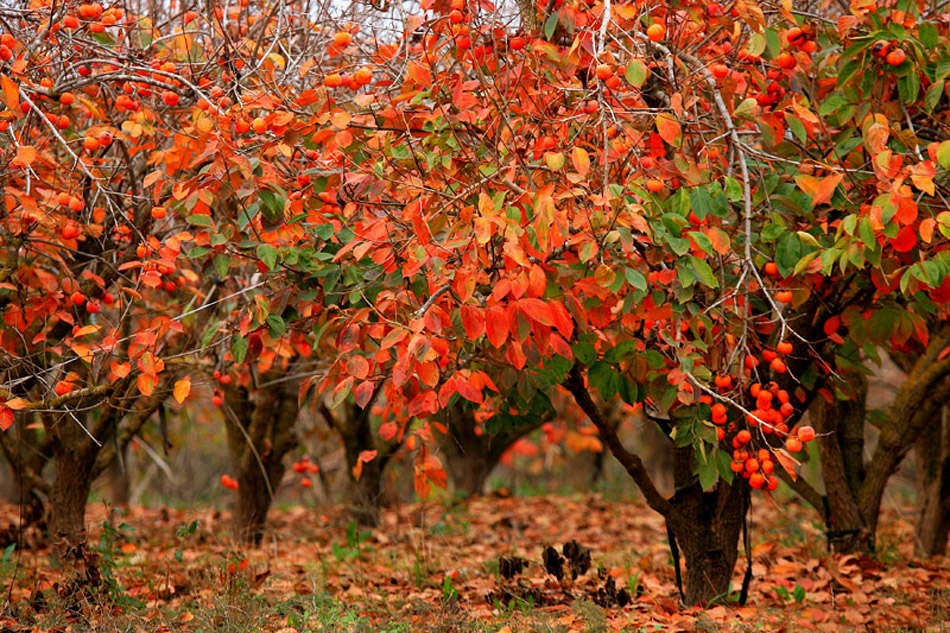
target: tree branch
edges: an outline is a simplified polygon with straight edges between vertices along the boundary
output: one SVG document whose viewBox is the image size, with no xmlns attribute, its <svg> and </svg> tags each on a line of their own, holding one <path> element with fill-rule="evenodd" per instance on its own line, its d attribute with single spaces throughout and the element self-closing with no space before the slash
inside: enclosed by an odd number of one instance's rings
<svg viewBox="0 0 950 633">
<path fill-rule="evenodd" d="M 575 400 L 596 427 L 603 441 L 632 478 L 644 495 L 648 505 L 663 516 L 668 516 L 672 509 L 668 500 L 660 494 L 638 455 L 629 452 L 622 444 L 616 432 L 603 416 L 599 407 L 592 399 L 579 364 L 574 364 L 563 385 L 571 392 Z"/>
</svg>

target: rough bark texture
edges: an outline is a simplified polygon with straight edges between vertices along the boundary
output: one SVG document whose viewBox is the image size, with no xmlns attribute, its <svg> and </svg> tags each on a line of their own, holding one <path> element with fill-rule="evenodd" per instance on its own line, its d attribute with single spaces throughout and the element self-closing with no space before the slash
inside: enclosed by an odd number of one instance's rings
<svg viewBox="0 0 950 633">
<path fill-rule="evenodd" d="M 927 430 L 940 423 L 940 411 L 950 396 L 950 358 L 940 356 L 950 342 L 950 326 L 945 325 L 932 334 L 924 353 L 912 358 L 897 359 L 907 374 L 879 428 L 880 438 L 871 459 L 865 464 L 862 459 L 867 390 L 866 378 L 853 372 L 846 376 L 847 384 L 839 386 L 846 398 L 830 402 L 818 397 L 810 409 L 816 429 L 820 434 L 831 434 L 819 438 L 818 443 L 826 492 L 826 519 L 829 530 L 829 542 L 833 550 L 841 553 L 873 551 L 881 504 L 887 482 L 897 469 L 910 449 Z"/>
<path fill-rule="evenodd" d="M 657 490 L 645 469 L 640 458 L 626 449 L 598 406 L 591 398 L 579 366 L 575 365 L 565 382 L 565 386 L 598 429 L 604 443 L 632 477 L 646 498 L 648 505 L 664 516 L 686 563 L 684 598 L 687 604 L 707 603 L 728 593 L 737 558 L 742 527 L 749 504 L 749 489 L 742 485 L 730 486 L 721 481 L 712 491 L 704 492 L 693 472 L 694 453 L 691 447 L 675 449 L 673 460 L 674 482 L 677 492 L 669 499 L 664 498 Z"/>
<path fill-rule="evenodd" d="M 863 439 L 866 401 L 868 383 L 865 375 L 856 373 L 849 376 L 850 399 L 831 402 L 819 397 L 813 404 L 811 409 L 812 421 L 819 435 L 817 442 L 821 461 L 822 475 L 826 490 L 826 520 L 831 550 L 843 552 L 868 551 L 873 550 L 874 536 L 859 505 L 860 489 L 864 479 L 863 455 L 853 452 L 857 434 Z"/>
<path fill-rule="evenodd" d="M 686 567 L 685 580 L 685 603 L 690 604 L 706 603 L 725 596 L 729 590 L 738 555 L 742 527 L 749 505 L 749 488 L 740 482 L 732 486 L 722 481 L 711 491 L 704 492 L 693 472 L 694 452 L 692 447 L 675 448 L 673 456 L 673 473 L 676 492 L 670 500 L 671 510 L 667 517 L 667 523 L 681 549 Z"/>
<path fill-rule="evenodd" d="M 228 390 L 228 423 L 226 427 L 229 452 L 238 485 L 232 529 L 234 536 L 239 542 L 256 545 L 262 541 L 268 512 L 286 469 L 282 458 L 298 444 L 293 432 L 298 412 L 296 383 L 284 382 L 264 387 L 251 394 L 246 389 Z"/>
<path fill-rule="evenodd" d="M 350 512 L 359 525 L 369 527 L 377 527 L 379 522 L 382 470 L 385 461 L 381 455 L 363 464 L 359 478 L 354 475 L 354 469 L 362 452 L 377 450 L 368 410 L 351 405 L 347 407 L 346 416 L 335 423 L 343 442 L 350 483 Z"/>
<path fill-rule="evenodd" d="M 48 523 L 54 556 L 59 564 L 73 572 L 73 579 L 79 587 L 96 586 L 100 579 L 96 558 L 88 549 L 85 515 L 87 501 L 93 479 L 92 475 L 98 453 L 99 446 L 91 440 L 81 426 L 97 428 L 114 424 L 115 416 L 111 409 L 106 409 L 94 417 L 91 413 L 78 419 L 62 414 L 51 414 L 44 416 L 43 422 L 49 437 L 55 471 L 55 476 L 49 494 L 49 514 Z"/>
<path fill-rule="evenodd" d="M 449 432 L 439 436 L 440 448 L 446 457 L 444 461 L 456 491 L 466 497 L 483 493 L 490 474 L 497 465 L 502 455 L 518 440 L 541 426 L 546 418 L 541 418 L 525 424 L 517 429 L 492 435 L 484 432 L 479 433 L 479 426 L 476 422 L 473 410 L 457 406 L 447 411 L 443 420 Z"/>
<path fill-rule="evenodd" d="M 941 412 L 941 419 L 939 423 L 930 425 L 917 441 L 916 452 L 918 479 L 918 489 L 917 516 L 915 530 L 915 553 L 921 557 L 943 556 L 947 554 L 948 535 L 950 535 L 950 426 L 947 409 L 945 406 Z"/>
</svg>

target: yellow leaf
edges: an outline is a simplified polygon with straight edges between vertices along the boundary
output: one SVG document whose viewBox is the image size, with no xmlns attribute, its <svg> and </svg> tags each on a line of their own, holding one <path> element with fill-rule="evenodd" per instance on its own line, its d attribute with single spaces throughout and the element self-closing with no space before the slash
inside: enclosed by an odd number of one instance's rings
<svg viewBox="0 0 950 633">
<path fill-rule="evenodd" d="M 579 147 L 575 147 L 572 151 L 572 162 L 576 171 L 582 176 L 586 176 L 589 172 L 590 168 L 590 159 L 587 151 Z"/>
<path fill-rule="evenodd" d="M 17 157 L 20 163 L 24 166 L 28 166 L 33 163 L 37 155 L 36 150 L 32 145 L 23 145 L 17 148 Z"/>
<path fill-rule="evenodd" d="M 206 134 L 212 130 L 214 126 L 212 121 L 207 117 L 202 117 L 197 121 L 196 126 L 199 132 Z"/>
<path fill-rule="evenodd" d="M 187 375 L 186 377 L 176 382 L 174 386 L 173 395 L 174 399 L 180 404 L 186 399 L 190 392 L 191 388 L 191 379 Z"/>
<path fill-rule="evenodd" d="M 546 152 L 544 155 L 545 162 L 549 169 L 553 171 L 558 171 L 563 167 L 565 160 L 564 154 L 559 152 Z"/>
</svg>

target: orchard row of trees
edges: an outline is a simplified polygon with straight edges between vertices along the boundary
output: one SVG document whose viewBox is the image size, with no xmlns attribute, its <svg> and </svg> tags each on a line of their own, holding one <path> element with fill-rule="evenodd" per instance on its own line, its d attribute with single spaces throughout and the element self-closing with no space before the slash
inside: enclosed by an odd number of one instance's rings
<svg viewBox="0 0 950 633">
<path fill-rule="evenodd" d="M 946 20 L 926 2 L 858 2 L 837 13 L 808 11 L 785 2 L 527 2 L 510 15 L 487 1 L 423 1 L 413 15 L 380 5 L 329 16 L 306 2 L 237 2 L 163 8 L 71 2 L 18 4 L 1 10 L 0 129 L 5 137 L 2 222 L 0 446 L 25 489 L 46 493 L 60 558 L 84 563 L 84 509 L 92 481 L 143 428 L 210 386 L 226 418 L 242 538 L 259 541 L 271 493 L 283 476 L 297 409 L 316 409 L 340 433 L 370 521 L 381 469 L 397 450 L 412 456 L 417 493 L 445 485 L 447 470 L 477 489 L 499 452 L 558 413 L 587 419 L 666 525 L 686 560 L 686 602 L 707 601 L 728 591 L 750 499 L 784 480 L 828 522 L 831 542 L 840 552 L 871 549 L 885 484 L 915 443 L 923 466 L 920 548 L 929 554 L 946 549 L 948 462 L 942 413 L 950 385 L 948 143 L 950 48 Z M 675 495 L 665 497 L 617 433 L 616 403 L 642 408 L 672 441 Z M 867 366 L 888 354 L 907 377 L 885 411 L 867 411 Z M 824 492 L 796 477 L 805 454 L 820 456 Z M 868 459 L 864 445 L 868 423 L 881 437 Z"/>
</svg>

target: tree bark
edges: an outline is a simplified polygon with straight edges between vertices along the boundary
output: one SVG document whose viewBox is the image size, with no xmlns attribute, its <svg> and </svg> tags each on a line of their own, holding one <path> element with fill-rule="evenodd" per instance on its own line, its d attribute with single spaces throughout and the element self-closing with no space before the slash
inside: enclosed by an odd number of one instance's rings
<svg viewBox="0 0 950 633">
<path fill-rule="evenodd" d="M 917 441 L 916 448 L 918 487 L 917 516 L 915 528 L 915 555 L 923 557 L 944 556 L 947 552 L 948 536 L 950 532 L 950 425 L 947 418 L 947 408 L 943 407 L 940 423 L 930 426 Z"/>
<path fill-rule="evenodd" d="M 74 572 L 81 585 L 96 586 L 100 580 L 96 557 L 87 549 L 87 534 L 85 522 L 85 512 L 92 481 L 92 472 L 97 455 L 96 446 L 87 438 L 78 438 L 78 423 L 63 415 L 60 420 L 49 428 L 55 429 L 53 448 L 55 469 L 55 478 L 49 495 L 49 532 L 51 536 L 54 556 L 63 567 Z"/>
<path fill-rule="evenodd" d="M 950 326 L 945 325 L 932 334 L 924 353 L 901 364 L 907 375 L 900 387 L 880 427 L 880 437 L 872 458 L 865 464 L 862 458 L 867 391 L 867 380 L 855 370 L 846 376 L 847 384 L 839 386 L 847 398 L 830 403 L 818 397 L 810 409 L 816 429 L 820 435 L 818 443 L 826 492 L 826 518 L 830 547 L 837 552 L 870 552 L 874 548 L 882 498 L 888 481 L 902 462 L 905 455 L 926 430 L 940 423 L 939 412 L 950 396 L 950 359 L 939 356 L 950 343 Z"/>
<path fill-rule="evenodd" d="M 867 389 L 868 385 L 866 376 L 856 372 L 847 376 L 851 391 L 849 399 L 830 402 L 820 397 L 815 400 L 811 409 L 812 421 L 819 435 L 817 442 L 821 462 L 822 476 L 826 491 L 826 520 L 830 549 L 839 552 L 868 552 L 874 549 L 874 536 L 860 507 L 858 499 L 863 478 L 863 457 L 854 455 L 850 449 L 854 444 L 855 428 L 863 437 Z"/>
<path fill-rule="evenodd" d="M 738 556 L 739 544 L 743 523 L 750 504 L 749 488 L 738 476 L 732 485 L 721 480 L 711 491 L 704 491 L 693 471 L 695 452 L 691 446 L 675 448 L 673 454 L 673 475 L 676 492 L 670 500 L 671 509 L 666 521 L 682 552 L 686 568 L 684 593 L 686 604 L 702 604 L 723 598 L 730 590 L 730 585 Z"/>
<path fill-rule="evenodd" d="M 382 473 L 381 465 L 383 460 L 381 454 L 368 462 L 363 462 L 359 478 L 353 473 L 362 452 L 377 450 L 368 410 L 371 403 L 365 410 L 353 405 L 347 405 L 345 419 L 336 423 L 337 428 L 342 438 L 350 483 L 350 511 L 359 526 L 377 527 L 379 523 Z"/>
<path fill-rule="evenodd" d="M 237 499 L 231 531 L 238 542 L 255 545 L 260 544 L 264 535 L 267 515 L 275 492 L 279 487 L 286 469 L 282 458 L 298 444 L 293 432 L 298 412 L 296 383 L 274 383 L 251 394 L 245 388 L 228 390 L 228 422 L 226 427 L 229 451 L 238 484 Z"/>
<path fill-rule="evenodd" d="M 439 436 L 440 449 L 447 456 L 444 461 L 456 491 L 467 497 L 483 493 L 489 477 L 499 462 L 503 454 L 517 441 L 541 426 L 548 418 L 543 417 L 527 422 L 516 429 L 493 434 L 481 432 L 474 416 L 474 411 L 456 405 L 443 419 L 449 432 Z"/>
</svg>

